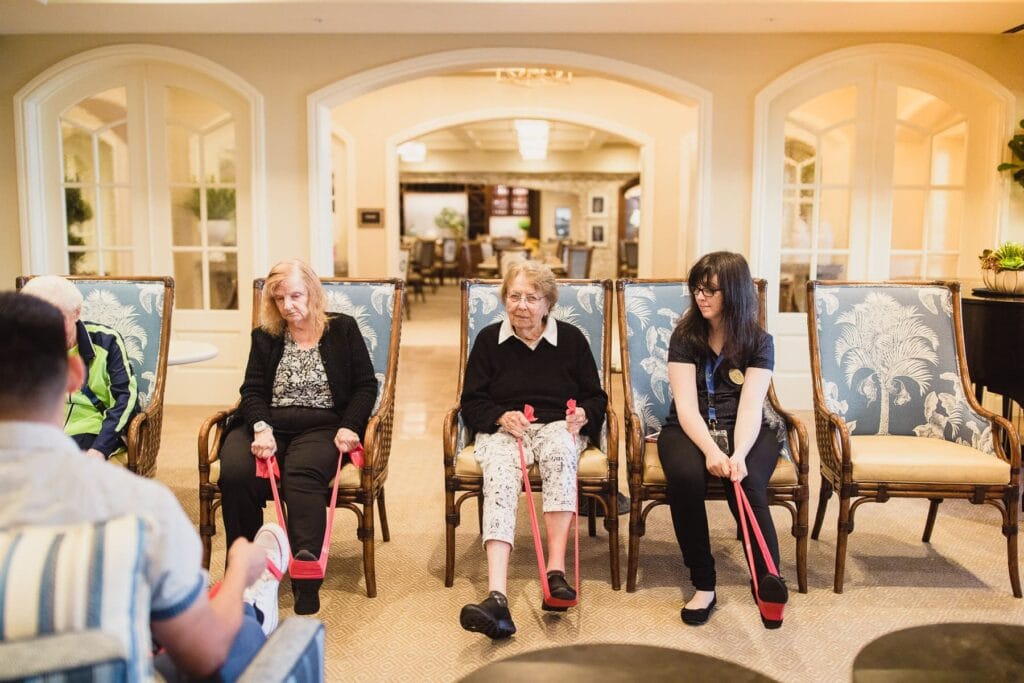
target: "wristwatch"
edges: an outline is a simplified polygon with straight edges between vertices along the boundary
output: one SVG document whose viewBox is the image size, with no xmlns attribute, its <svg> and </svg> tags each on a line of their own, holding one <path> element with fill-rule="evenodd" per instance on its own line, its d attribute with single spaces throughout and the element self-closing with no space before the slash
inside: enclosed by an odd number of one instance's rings
<svg viewBox="0 0 1024 683">
<path fill-rule="evenodd" d="M 266 421 L 261 420 L 254 423 L 253 428 L 253 433 L 258 433 L 269 430 L 273 434 L 273 429 Z"/>
</svg>

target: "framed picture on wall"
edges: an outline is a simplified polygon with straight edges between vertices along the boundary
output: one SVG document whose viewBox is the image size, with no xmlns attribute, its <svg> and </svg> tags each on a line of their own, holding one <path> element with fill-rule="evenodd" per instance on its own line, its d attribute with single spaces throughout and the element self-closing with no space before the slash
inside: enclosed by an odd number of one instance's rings
<svg viewBox="0 0 1024 683">
<path fill-rule="evenodd" d="M 358 227 L 367 227 L 378 228 L 383 227 L 383 209 L 357 209 Z"/>
<path fill-rule="evenodd" d="M 601 222 L 589 223 L 589 230 L 590 244 L 597 246 L 605 246 L 607 237 L 607 227 L 605 223 Z"/>
<path fill-rule="evenodd" d="M 595 217 L 603 217 L 607 215 L 608 207 L 607 199 L 605 195 L 597 193 L 590 193 L 588 200 L 588 205 L 589 215 Z"/>
</svg>

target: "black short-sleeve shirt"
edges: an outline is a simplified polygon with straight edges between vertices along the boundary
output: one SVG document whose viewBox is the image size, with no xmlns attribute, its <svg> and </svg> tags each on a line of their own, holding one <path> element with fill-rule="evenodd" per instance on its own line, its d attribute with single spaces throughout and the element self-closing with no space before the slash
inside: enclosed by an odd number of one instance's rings
<svg viewBox="0 0 1024 683">
<path fill-rule="evenodd" d="M 761 329 L 756 351 L 737 367 L 733 365 L 727 360 L 722 361 L 713 375 L 714 393 L 714 402 L 719 428 L 731 430 L 735 425 L 742 385 L 742 381 L 736 382 L 734 377 L 730 377 L 730 371 L 738 369 L 741 376 L 749 367 L 774 370 L 774 347 L 773 336 Z M 677 327 L 670 340 L 667 362 L 688 363 L 696 366 L 696 380 L 699 410 L 704 420 L 708 420 L 708 394 L 705 373 L 705 364 L 708 359 L 713 367 L 718 357 L 709 349 L 700 349 L 693 346 L 686 341 Z M 674 400 L 671 405 L 668 420 L 669 424 L 679 424 Z"/>
</svg>

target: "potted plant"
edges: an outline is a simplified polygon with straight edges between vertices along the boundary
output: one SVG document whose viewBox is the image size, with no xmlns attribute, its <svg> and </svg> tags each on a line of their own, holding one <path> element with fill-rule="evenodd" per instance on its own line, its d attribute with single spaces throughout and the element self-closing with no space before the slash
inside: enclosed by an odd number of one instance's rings
<svg viewBox="0 0 1024 683">
<path fill-rule="evenodd" d="M 461 237 L 465 230 L 465 220 L 464 215 L 449 207 L 444 207 L 434 219 L 435 224 L 442 232 L 454 237 Z"/>
<path fill-rule="evenodd" d="M 985 249 L 979 257 L 983 279 L 986 287 L 991 290 L 1004 293 L 1024 294 L 1024 245 L 1014 242 L 1007 242 L 995 250 Z"/>
<path fill-rule="evenodd" d="M 233 244 L 235 240 L 225 241 L 232 232 L 232 221 L 235 215 L 236 199 L 236 192 L 234 188 L 216 188 L 210 187 L 205 189 L 206 197 L 206 213 L 208 244 L 213 245 Z M 200 188 L 194 188 L 184 206 L 192 212 L 197 219 L 202 219 L 200 193 Z"/>
<path fill-rule="evenodd" d="M 81 188 L 75 187 L 65 187 L 65 194 L 67 229 L 67 240 L 68 246 L 83 246 L 85 241 L 81 234 L 81 225 L 93 218 L 93 211 L 89 203 L 83 198 Z M 86 254 L 82 252 L 69 252 L 69 274 L 80 274 L 80 264 Z"/>
<path fill-rule="evenodd" d="M 996 170 L 1003 171 L 1011 171 L 1013 180 L 1024 188 L 1024 131 L 1013 136 L 1007 144 L 1012 153 L 1013 161 L 999 164 Z M 1019 122 L 1019 126 L 1024 130 L 1024 118 Z"/>
</svg>

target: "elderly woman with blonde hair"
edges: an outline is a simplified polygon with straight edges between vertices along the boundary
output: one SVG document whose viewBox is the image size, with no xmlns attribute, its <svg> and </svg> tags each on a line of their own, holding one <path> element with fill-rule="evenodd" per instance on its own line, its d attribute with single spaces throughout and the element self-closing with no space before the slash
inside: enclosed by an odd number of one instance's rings
<svg viewBox="0 0 1024 683">
<path fill-rule="evenodd" d="M 288 543 L 297 558 L 309 560 L 318 557 L 325 533 L 325 508 L 329 500 L 329 484 L 336 470 L 339 453 L 350 453 L 360 442 L 376 399 L 377 384 L 370 357 L 355 320 L 347 315 L 326 313 L 326 295 L 315 272 L 300 259 L 277 262 L 265 280 L 260 307 L 260 324 L 252 333 L 251 349 L 244 379 L 240 389 L 239 424 L 228 432 L 221 451 L 221 478 L 222 507 L 228 547 L 237 537 L 253 538 L 263 522 L 263 507 L 270 494 L 268 481 L 256 478 L 256 460 L 277 455 L 281 468 L 283 498 L 288 510 Z M 319 579 L 292 579 L 296 614 L 310 614 L 319 611 Z"/>
<path fill-rule="evenodd" d="M 513 543 L 521 476 L 518 443 L 521 439 L 527 463 L 538 462 L 542 480 L 544 520 L 547 534 L 547 577 L 553 598 L 572 601 L 577 596 L 565 578 L 565 554 L 572 517 L 576 509 L 576 485 L 578 458 L 589 439 L 599 439 L 608 397 L 601 386 L 597 367 L 584 334 L 572 324 L 555 320 L 550 314 L 559 296 L 554 275 L 548 267 L 528 260 L 514 263 L 504 276 L 501 293 L 507 316 L 479 332 L 467 362 L 461 399 L 461 417 L 476 434 L 475 453 L 483 473 L 483 540 L 488 563 L 489 594 L 481 603 L 464 606 L 459 617 L 463 628 L 497 639 L 510 637 L 516 631 L 506 599 L 508 564 Z M 524 404 L 533 406 L 537 420 L 531 424 L 524 412 Z M 567 413 L 568 399 L 576 400 L 575 412 Z M 544 609 L 565 610 L 545 605 Z"/>
</svg>

